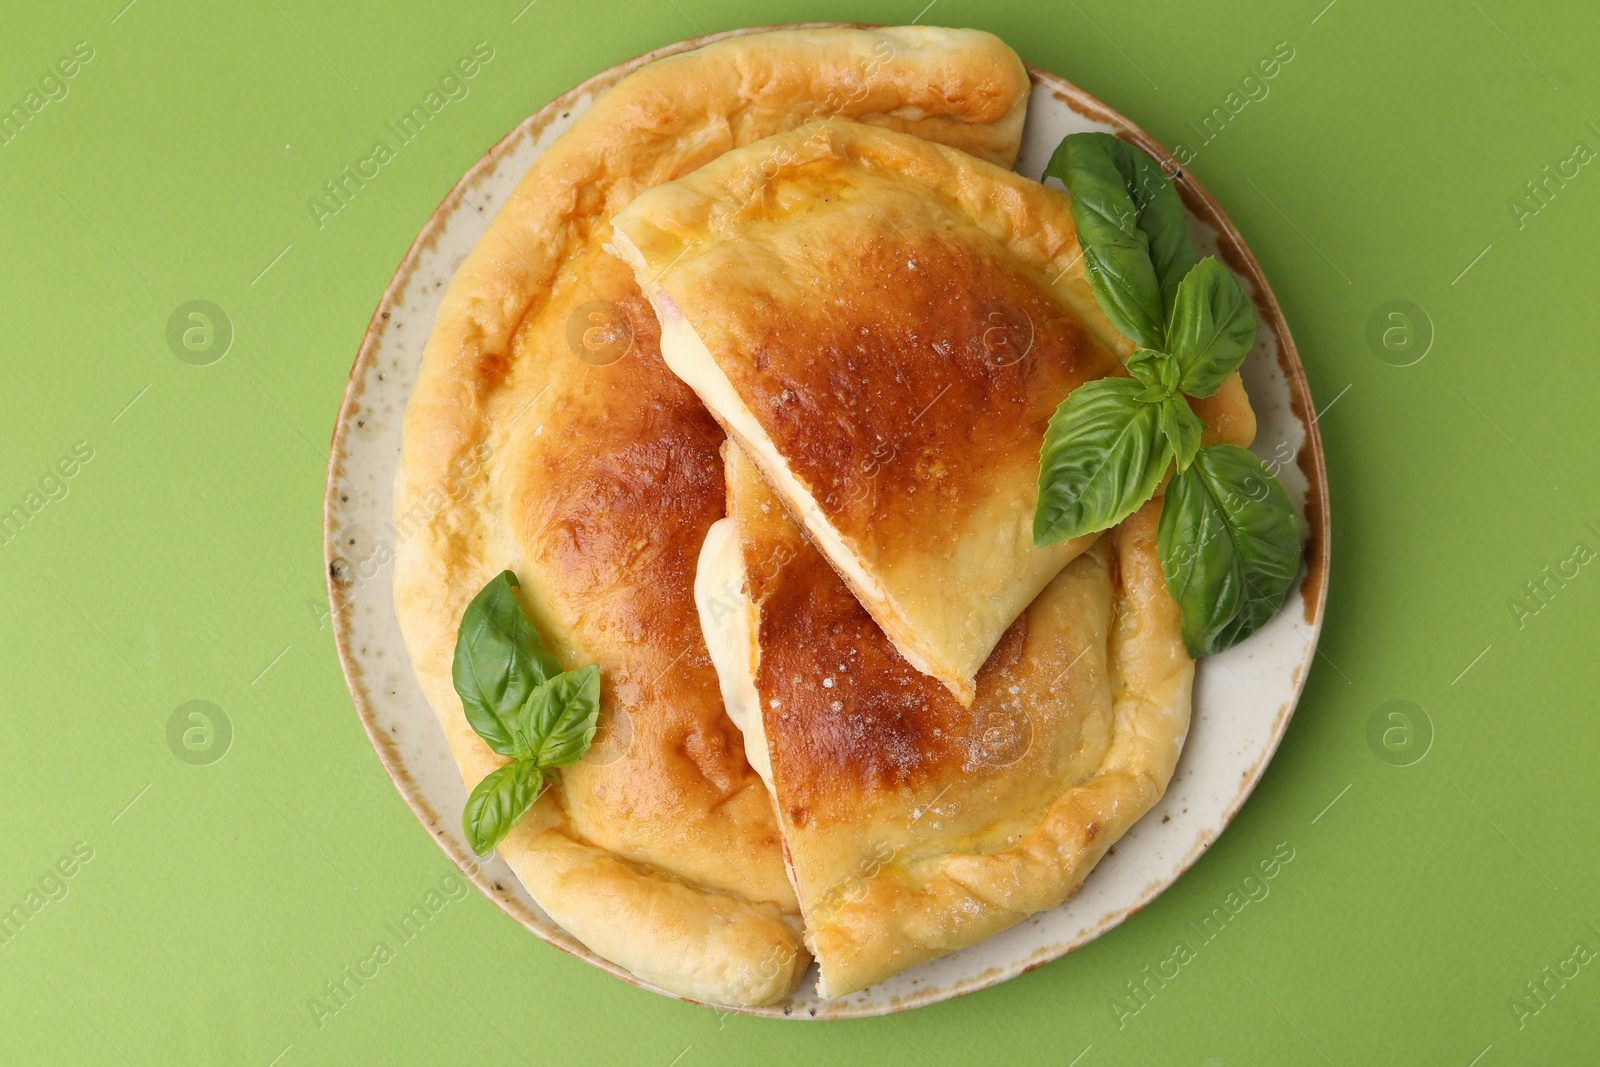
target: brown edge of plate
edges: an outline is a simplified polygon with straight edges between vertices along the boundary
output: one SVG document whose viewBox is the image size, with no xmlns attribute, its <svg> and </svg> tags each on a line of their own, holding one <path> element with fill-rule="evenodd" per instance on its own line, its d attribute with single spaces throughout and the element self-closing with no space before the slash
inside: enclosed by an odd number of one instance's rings
<svg viewBox="0 0 1600 1067">
<path fill-rule="evenodd" d="M 790 1017 L 792 1009 L 734 1008 L 694 1000 L 663 989 L 594 954 L 571 935 L 538 916 L 478 866 L 477 858 L 439 831 L 442 820 L 416 789 L 407 769 L 377 723 L 363 673 L 351 654 L 350 612 L 335 570 L 340 562 L 334 527 L 346 432 L 360 408 L 362 392 L 359 376 L 372 362 L 404 286 L 471 185 L 498 165 L 519 137 L 535 136 L 587 93 L 612 84 L 650 62 L 743 35 L 780 30 L 818 28 L 881 28 L 879 23 L 814 22 L 739 28 L 665 45 L 599 72 L 540 108 L 491 146 L 447 193 L 405 253 L 371 317 L 347 381 L 332 434 L 323 510 L 324 569 L 336 650 L 357 714 L 383 767 L 407 806 L 453 864 L 502 911 L 546 942 L 633 985 L 687 1003 L 762 1017 Z M 1330 551 L 1329 506 L 1325 465 L 1309 385 L 1278 301 L 1239 231 L 1211 195 L 1162 145 L 1098 98 L 1052 73 L 1028 64 L 1030 79 L 1083 116 L 1116 127 L 1120 136 L 1150 153 L 1174 179 L 1187 207 L 1215 226 L 1227 265 L 1252 280 L 1256 311 L 1278 339 L 1280 367 L 1290 388 L 1292 410 L 1306 429 L 1306 442 L 1295 459 L 1307 482 L 1307 569 L 1301 580 L 1309 645 L 1314 645 L 1325 612 Z M 953 986 L 927 987 L 893 1002 L 887 1011 L 898 1012 L 963 996 L 1035 969 L 1089 943 L 1140 910 L 1166 888 L 1165 884 L 1096 926 L 1088 935 L 1041 949 L 1017 965 L 992 969 Z M 1180 863 L 1172 882 L 1186 872 L 1234 819 L 1260 779 L 1284 735 L 1307 678 L 1302 667 L 1293 694 L 1280 709 L 1269 748 L 1242 781 L 1217 833 L 1199 839 Z M 829 1018 L 854 1018 L 888 1013 L 863 1007 L 824 1015 Z"/>
</svg>

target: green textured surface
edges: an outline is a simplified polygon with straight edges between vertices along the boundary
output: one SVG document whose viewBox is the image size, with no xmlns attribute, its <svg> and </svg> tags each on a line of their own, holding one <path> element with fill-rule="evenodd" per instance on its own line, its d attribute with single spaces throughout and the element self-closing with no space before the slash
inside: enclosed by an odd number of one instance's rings
<svg viewBox="0 0 1600 1067">
<path fill-rule="evenodd" d="M 1283 303 L 1319 404 L 1333 497 L 1333 581 L 1319 659 L 1283 747 L 1241 816 L 1191 872 L 1124 926 L 1065 959 L 989 991 L 896 1017 L 811 1026 L 720 1015 L 638 991 L 540 943 L 474 892 L 450 903 L 340 1013 L 317 1026 L 306 1002 L 452 870 L 385 778 L 350 707 L 325 620 L 319 529 L 325 446 L 356 346 L 394 266 L 446 190 L 493 141 L 556 94 L 611 64 L 670 41 L 736 25 L 814 19 L 909 22 L 924 4 L 464 1 L 428 7 L 256 0 L 234 5 L 104 2 L 12 5 L 0 41 L 0 107 L 21 100 L 51 64 L 87 40 L 95 56 L 0 152 L 0 509 L 19 504 L 78 442 L 94 452 L 0 551 L 0 810 L 6 812 L 0 907 L 46 901 L 0 948 L 0 1061 L 22 1063 L 851 1063 L 1532 1064 L 1592 1061 L 1600 1020 L 1600 918 L 1594 826 L 1599 578 L 1585 565 L 1560 585 L 1540 572 L 1600 546 L 1592 312 L 1600 252 L 1600 176 L 1586 166 L 1520 221 L 1509 203 L 1582 141 L 1600 150 L 1600 15 L 1591 5 L 1472 0 L 1409 6 L 1354 0 L 1142 8 L 1099 0 L 1045 6 L 936 0 L 923 21 L 983 27 L 1119 108 L 1164 142 L 1198 149 L 1192 165 L 1247 236 Z M 305 201 L 480 39 L 496 59 L 348 208 L 317 229 Z M 199 368 L 175 359 L 164 338 L 173 309 L 197 298 L 225 308 L 236 336 L 222 361 Z M 1391 299 L 1426 308 L 1438 336 L 1422 362 L 1397 368 L 1369 349 L 1368 317 Z M 224 708 L 235 733 L 225 759 L 200 767 L 176 759 L 165 730 L 175 708 L 197 698 Z M 1368 742 L 1369 719 L 1393 699 L 1419 705 L 1435 733 L 1425 759 L 1396 767 Z M 1208 944 L 1192 928 L 1285 841 L 1295 858 Z M 1206 145 L 1194 129 L 1280 41 L 1295 57 Z M 1139 1005 L 1125 991 L 1183 939 L 1194 959 Z M 81 841 L 94 855 L 60 883 L 47 876 Z M 1525 600 L 1528 581 L 1547 581 L 1544 603 Z"/>
</svg>

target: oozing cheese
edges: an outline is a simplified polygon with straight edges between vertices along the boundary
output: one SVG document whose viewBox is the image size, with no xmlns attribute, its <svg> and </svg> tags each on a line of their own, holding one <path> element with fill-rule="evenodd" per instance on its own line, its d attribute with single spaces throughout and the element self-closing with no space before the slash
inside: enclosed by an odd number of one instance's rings
<svg viewBox="0 0 1600 1067">
<path fill-rule="evenodd" d="M 735 523 L 731 518 L 724 518 L 711 525 L 698 557 L 694 594 L 704 638 L 719 679 L 727 714 L 744 736 L 746 759 L 771 790 L 772 771 L 755 678 L 758 651 L 755 636 L 755 609 L 747 594 L 743 559 Z"/>
</svg>

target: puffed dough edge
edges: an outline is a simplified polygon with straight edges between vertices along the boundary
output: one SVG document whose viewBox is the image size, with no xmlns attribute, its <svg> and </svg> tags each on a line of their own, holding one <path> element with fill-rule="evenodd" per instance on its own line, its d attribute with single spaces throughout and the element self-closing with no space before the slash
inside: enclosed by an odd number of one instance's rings
<svg viewBox="0 0 1600 1067">
<path fill-rule="evenodd" d="M 776 903 L 752 901 L 691 886 L 640 870 L 609 851 L 578 841 L 565 832 L 565 820 L 555 805 L 542 800 L 535 813 L 523 819 L 501 844 L 502 855 L 548 915 L 564 929 L 579 933 L 588 949 L 663 990 L 697 1001 L 760 1007 L 785 998 L 798 985 L 811 959 L 802 945 L 798 920 L 785 915 Z"/>
</svg>

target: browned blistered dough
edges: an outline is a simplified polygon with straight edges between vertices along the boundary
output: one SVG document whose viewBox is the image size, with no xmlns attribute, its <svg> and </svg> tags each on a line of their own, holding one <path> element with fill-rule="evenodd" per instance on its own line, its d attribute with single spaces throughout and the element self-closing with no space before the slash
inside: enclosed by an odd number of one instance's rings
<svg viewBox="0 0 1600 1067">
<path fill-rule="evenodd" d="M 729 153 L 694 173 L 641 195 L 614 220 L 617 252 L 629 260 L 658 313 L 663 358 L 697 393 L 755 464 L 908 662 L 971 704 L 976 677 L 1004 632 L 1065 565 L 1096 537 L 1036 547 L 1032 532 L 1040 453 L 1048 421 L 1066 395 L 1082 383 L 1118 373 L 1133 346 L 1110 326 L 1090 291 L 1065 194 L 950 148 L 890 131 L 836 119 L 814 124 Z M 1207 401 L 1208 442 L 1249 443 L 1255 423 L 1237 380 Z"/>
</svg>

